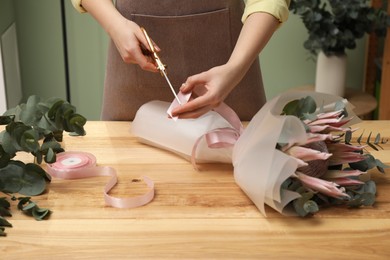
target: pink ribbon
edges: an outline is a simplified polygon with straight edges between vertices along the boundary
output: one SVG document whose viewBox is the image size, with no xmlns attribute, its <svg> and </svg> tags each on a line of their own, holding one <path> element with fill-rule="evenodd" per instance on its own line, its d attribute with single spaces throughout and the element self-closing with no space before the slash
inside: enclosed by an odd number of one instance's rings
<svg viewBox="0 0 390 260">
<path fill-rule="evenodd" d="M 76 179 L 100 176 L 111 176 L 111 178 L 104 188 L 104 198 L 107 205 L 118 208 L 133 208 L 145 205 L 151 201 L 154 197 L 154 182 L 146 176 L 142 177 L 149 189 L 146 193 L 138 196 L 126 198 L 120 198 L 114 197 L 108 194 L 111 189 L 117 184 L 118 180 L 116 172 L 112 167 L 104 166 L 96 166 L 96 158 L 92 154 L 83 152 L 64 152 L 57 154 L 57 161 L 52 164 L 47 164 L 47 171 L 51 176 L 62 179 Z"/>
<path fill-rule="evenodd" d="M 199 144 L 201 140 L 205 137 L 209 148 L 223 148 L 233 146 L 236 142 L 242 133 L 244 129 L 240 119 L 234 111 L 229 106 L 222 102 L 220 105 L 213 109 L 214 111 L 218 113 L 226 120 L 231 124 L 233 128 L 228 127 L 215 129 L 208 132 L 197 139 L 192 149 L 191 162 L 194 168 L 198 170 L 196 163 L 196 151 Z M 176 99 L 174 99 L 167 111 L 171 118 L 176 121 L 178 118 L 172 116 L 172 110 L 178 106 L 179 104 Z M 187 103 L 192 93 L 183 94 L 181 91 L 177 95 L 181 102 L 183 104 Z"/>
<path fill-rule="evenodd" d="M 196 152 L 199 144 L 202 139 L 205 138 L 209 148 L 226 148 L 234 145 L 242 133 L 244 129 L 240 119 L 234 111 L 234 110 L 224 103 L 222 103 L 217 107 L 212 110 L 218 113 L 232 125 L 233 127 L 220 128 L 214 129 L 206 133 L 198 138 L 195 143 L 192 150 L 191 158 L 191 162 L 194 168 L 198 170 L 196 162 Z"/>
</svg>

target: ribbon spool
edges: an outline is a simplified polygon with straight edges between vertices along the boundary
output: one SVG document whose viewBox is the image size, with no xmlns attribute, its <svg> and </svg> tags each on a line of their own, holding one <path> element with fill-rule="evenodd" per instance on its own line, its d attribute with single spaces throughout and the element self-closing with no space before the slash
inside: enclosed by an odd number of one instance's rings
<svg viewBox="0 0 390 260">
<path fill-rule="evenodd" d="M 47 164 L 47 171 L 51 176 L 62 179 L 77 179 L 100 176 L 111 176 L 111 178 L 104 188 L 104 195 L 105 203 L 110 206 L 120 208 L 133 208 L 145 205 L 151 201 L 154 197 L 154 182 L 146 176 L 142 177 L 149 189 L 146 193 L 138 196 L 126 198 L 120 198 L 114 197 L 108 194 L 111 189 L 117 184 L 118 180 L 116 172 L 112 167 L 104 166 L 96 166 L 96 157 L 92 154 L 84 152 L 65 152 L 57 154 L 56 162 L 52 164 Z"/>
</svg>

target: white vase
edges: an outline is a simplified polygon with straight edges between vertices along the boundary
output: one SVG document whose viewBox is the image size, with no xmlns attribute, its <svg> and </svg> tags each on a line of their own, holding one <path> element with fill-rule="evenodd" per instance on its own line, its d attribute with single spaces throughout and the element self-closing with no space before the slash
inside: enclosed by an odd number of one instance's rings
<svg viewBox="0 0 390 260">
<path fill-rule="evenodd" d="M 322 51 L 318 54 L 317 61 L 316 74 L 315 91 L 334 95 L 338 96 L 343 97 L 345 93 L 346 76 L 347 68 L 347 57 L 345 54 L 341 55 L 336 55 L 326 56 Z"/>
</svg>

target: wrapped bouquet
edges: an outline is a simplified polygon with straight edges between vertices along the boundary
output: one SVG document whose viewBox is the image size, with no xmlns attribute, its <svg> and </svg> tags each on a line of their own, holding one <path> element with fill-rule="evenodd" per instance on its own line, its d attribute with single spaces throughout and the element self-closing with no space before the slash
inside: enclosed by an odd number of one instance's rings
<svg viewBox="0 0 390 260">
<path fill-rule="evenodd" d="M 365 176 L 367 170 L 376 166 L 382 173 L 387 166 L 364 151 L 365 147 L 358 143 L 355 145 L 351 143 L 351 135 L 354 130 L 349 127 L 360 120 L 352 111 L 352 106 L 344 99 L 334 96 L 317 93 L 296 92 L 283 94 L 268 102 L 255 116 L 249 124 L 235 145 L 233 153 L 233 160 L 235 180 L 265 216 L 265 204 L 284 214 L 296 214 L 303 216 L 317 212 L 322 205 L 343 204 L 353 207 L 373 205 L 375 199 L 375 183 Z"/>
<path fill-rule="evenodd" d="M 132 131 L 142 142 L 174 152 L 192 161 L 193 165 L 204 162 L 212 162 L 233 163 L 236 182 L 265 216 L 265 204 L 283 214 L 305 216 L 317 212 L 322 205 L 344 204 L 353 207 L 374 204 L 376 191 L 375 183 L 368 178 L 366 171 L 376 166 L 382 173 L 387 166 L 369 154 L 359 141 L 352 145 L 351 138 L 353 130 L 350 126 L 361 120 L 353 113 L 353 107 L 344 98 L 313 92 L 289 92 L 276 97 L 264 105 L 244 130 L 236 114 L 225 105 L 196 119 L 175 120 L 167 116 L 167 108 L 169 114 L 169 103 L 160 101 L 149 102 L 140 108 L 132 125 Z M 381 138 L 377 137 L 375 143 L 379 142 Z M 367 142 L 371 147 L 376 145 Z"/>
</svg>

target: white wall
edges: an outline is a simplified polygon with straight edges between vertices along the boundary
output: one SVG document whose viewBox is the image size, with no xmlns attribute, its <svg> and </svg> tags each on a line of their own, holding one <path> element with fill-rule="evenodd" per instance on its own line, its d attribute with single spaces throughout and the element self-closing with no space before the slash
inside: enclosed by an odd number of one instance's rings
<svg viewBox="0 0 390 260">
<path fill-rule="evenodd" d="M 18 44 L 17 40 L 16 27 L 15 23 L 12 23 L 10 27 L 5 31 L 1 37 L 2 53 L 3 66 L 4 78 L 6 93 L 7 107 L 9 108 L 17 106 L 22 100 L 23 96 L 21 82 L 20 70 L 19 61 Z"/>
</svg>

